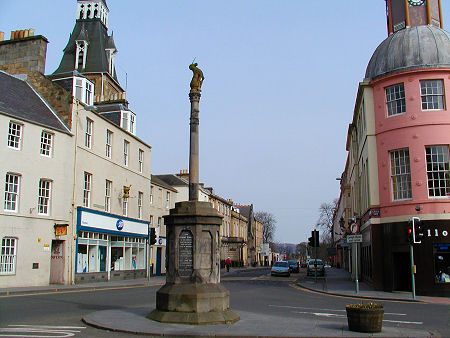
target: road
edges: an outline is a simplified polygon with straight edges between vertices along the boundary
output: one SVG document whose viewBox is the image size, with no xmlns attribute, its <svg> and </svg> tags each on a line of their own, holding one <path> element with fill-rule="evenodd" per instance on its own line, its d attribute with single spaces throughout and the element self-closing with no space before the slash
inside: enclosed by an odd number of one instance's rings
<svg viewBox="0 0 450 338">
<path fill-rule="evenodd" d="M 86 325 L 80 320 L 84 315 L 96 311 L 110 309 L 127 309 L 148 307 L 149 313 L 155 306 L 155 294 L 160 286 L 144 286 L 91 291 L 73 290 L 67 292 L 27 295 L 16 295 L 0 297 L 0 337 L 119 337 L 128 336 L 127 334 L 100 330 Z M 293 274 L 289 277 L 271 277 L 268 269 L 248 272 L 238 272 L 223 273 L 222 283 L 230 292 L 230 303 L 233 310 L 250 312 L 256 315 L 267 315 L 295 320 L 309 320 L 313 323 L 339 328 L 346 323 L 345 305 L 355 301 L 347 298 L 325 295 L 302 290 L 293 284 L 299 275 Z M 379 301 L 385 306 L 384 327 L 403 327 L 409 329 L 428 330 L 432 335 L 450 336 L 449 307 L 445 305 Z"/>
</svg>

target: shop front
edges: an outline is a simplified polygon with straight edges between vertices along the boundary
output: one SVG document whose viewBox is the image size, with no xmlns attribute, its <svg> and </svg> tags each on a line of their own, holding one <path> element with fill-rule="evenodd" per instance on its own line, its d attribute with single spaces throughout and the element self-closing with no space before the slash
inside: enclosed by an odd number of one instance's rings
<svg viewBox="0 0 450 338">
<path fill-rule="evenodd" d="M 414 261 L 416 267 L 415 282 L 416 294 L 434 296 L 450 296 L 450 221 L 442 220 L 422 220 L 424 231 L 424 236 L 419 243 L 413 245 Z M 373 249 L 373 268 L 374 288 L 386 291 L 411 291 L 411 270 L 410 247 L 407 237 L 407 222 L 383 224 L 373 228 L 374 237 L 372 241 Z"/>
<path fill-rule="evenodd" d="M 147 266 L 147 243 L 149 222 L 134 219 L 78 207 L 77 212 L 76 264 L 75 283 L 142 278 L 146 276 Z"/>
</svg>

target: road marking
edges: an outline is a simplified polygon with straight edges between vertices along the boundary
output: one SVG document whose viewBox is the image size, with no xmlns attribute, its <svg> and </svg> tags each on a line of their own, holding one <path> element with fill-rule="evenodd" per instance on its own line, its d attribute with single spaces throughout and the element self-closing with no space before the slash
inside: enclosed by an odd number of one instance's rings
<svg viewBox="0 0 450 338">
<path fill-rule="evenodd" d="M 383 322 L 399 323 L 410 324 L 423 325 L 423 322 L 417 322 L 407 321 L 403 321 L 387 320 L 383 319 Z"/>
<path fill-rule="evenodd" d="M 293 313 L 305 314 L 309 314 L 321 317 L 333 317 L 346 318 L 346 315 L 335 314 L 329 313 L 312 312 L 308 312 L 294 311 Z"/>
<path fill-rule="evenodd" d="M 116 286 L 95 288 L 95 287 L 91 288 L 75 289 L 66 290 L 58 289 L 58 291 L 48 291 L 38 292 L 19 294 L 13 294 L 9 293 L 9 295 L 1 295 L 0 298 L 21 297 L 29 296 L 48 295 L 62 294 L 71 293 L 92 292 L 96 291 L 100 291 L 119 290 L 124 289 L 139 288 L 159 286 L 163 286 L 165 283 L 154 283 L 156 284 L 146 285 L 121 286 Z"/>
<path fill-rule="evenodd" d="M 52 337 L 72 337 L 76 334 L 81 332 L 81 330 L 87 327 L 61 326 L 32 325 L 9 325 L 5 328 L 0 328 L 0 337 L 37 337 L 41 338 Z"/>
<path fill-rule="evenodd" d="M 348 316 L 344 315 L 329 313 L 313 312 L 293 311 L 293 313 L 304 314 L 308 314 L 320 317 L 329 317 L 348 318 L 346 317 Z M 423 325 L 423 322 L 406 321 L 402 321 L 392 320 L 383 319 L 383 322 L 396 323 L 404 324 L 408 324 Z"/>
<path fill-rule="evenodd" d="M 345 311 L 347 310 L 337 309 L 323 309 L 319 308 L 301 307 L 292 306 L 274 305 L 267 305 L 270 307 L 286 308 L 299 309 L 319 310 L 326 311 L 347 312 Z M 406 316 L 407 316 L 407 314 L 401 313 L 392 313 L 386 312 L 383 314 L 387 315 Z"/>
</svg>

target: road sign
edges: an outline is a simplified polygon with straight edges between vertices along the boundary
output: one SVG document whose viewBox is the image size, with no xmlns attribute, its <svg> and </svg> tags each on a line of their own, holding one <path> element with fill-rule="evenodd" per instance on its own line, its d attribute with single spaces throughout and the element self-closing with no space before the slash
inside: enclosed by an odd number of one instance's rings
<svg viewBox="0 0 450 338">
<path fill-rule="evenodd" d="M 347 238 L 347 243 L 361 243 L 362 241 L 362 235 L 360 234 L 358 235 L 348 235 Z"/>
<path fill-rule="evenodd" d="M 353 235 L 357 234 L 359 230 L 359 227 L 357 223 L 355 222 L 356 223 L 352 223 L 350 226 L 350 230 Z"/>
</svg>

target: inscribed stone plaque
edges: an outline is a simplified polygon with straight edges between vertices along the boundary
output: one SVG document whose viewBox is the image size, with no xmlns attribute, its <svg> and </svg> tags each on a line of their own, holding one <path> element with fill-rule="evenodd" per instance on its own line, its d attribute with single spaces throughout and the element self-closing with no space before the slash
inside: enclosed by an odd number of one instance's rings
<svg viewBox="0 0 450 338">
<path fill-rule="evenodd" d="M 183 230 L 179 236 L 179 267 L 178 272 L 180 276 L 191 276 L 193 271 L 193 236 L 191 232 L 187 230 Z"/>
</svg>

